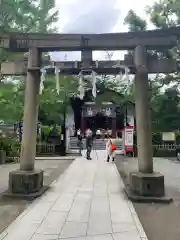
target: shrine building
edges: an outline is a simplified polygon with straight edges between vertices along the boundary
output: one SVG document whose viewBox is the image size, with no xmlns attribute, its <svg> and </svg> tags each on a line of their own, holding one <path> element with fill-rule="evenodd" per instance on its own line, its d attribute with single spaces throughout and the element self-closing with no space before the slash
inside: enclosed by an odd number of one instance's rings
<svg viewBox="0 0 180 240">
<path fill-rule="evenodd" d="M 77 103 L 76 108 L 74 107 L 73 111 L 70 111 L 67 115 L 66 127 L 74 130 L 70 132 L 72 137 L 77 129 L 81 129 L 82 133 L 84 134 L 86 129 L 89 128 L 95 131 L 99 129 L 105 132 L 108 130 L 112 130 L 112 137 L 114 138 L 123 136 L 124 128 L 128 126 L 134 127 L 135 123 L 135 107 L 134 103 L 129 101 L 125 101 L 123 95 L 111 90 L 106 89 L 103 93 L 98 93 L 95 101 L 85 101 Z M 110 101 L 105 101 L 106 98 Z"/>
</svg>

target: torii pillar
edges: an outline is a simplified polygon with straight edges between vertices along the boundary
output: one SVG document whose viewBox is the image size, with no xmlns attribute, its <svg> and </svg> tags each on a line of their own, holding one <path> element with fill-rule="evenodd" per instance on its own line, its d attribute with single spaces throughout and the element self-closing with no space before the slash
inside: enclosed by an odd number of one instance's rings
<svg viewBox="0 0 180 240">
<path fill-rule="evenodd" d="M 37 48 L 29 49 L 28 62 L 28 68 L 26 84 L 25 97 L 24 111 L 23 128 L 22 142 L 21 146 L 20 165 L 20 169 L 9 173 L 9 194 L 21 196 L 34 196 L 39 195 L 43 188 L 43 170 L 35 170 L 34 167 L 36 152 L 37 125 L 38 116 L 39 100 L 40 76 L 41 53 Z"/>
<path fill-rule="evenodd" d="M 153 158 L 152 139 L 151 120 L 151 116 L 150 110 L 151 112 L 149 97 L 149 93 L 148 72 L 146 62 L 147 55 L 146 50 L 143 46 L 137 46 L 134 52 L 134 61 L 136 69 L 135 80 L 135 99 L 136 117 L 137 139 L 138 163 L 138 171 L 130 173 L 130 190 L 135 194 L 140 197 L 160 197 L 164 196 L 164 177 L 161 173 L 153 172 Z"/>
<path fill-rule="evenodd" d="M 93 57 L 93 53 L 92 50 L 82 50 L 81 53 L 81 62 L 82 62 L 81 66 L 82 70 L 91 69 Z M 86 121 L 84 116 L 83 115 L 83 109 L 82 107 L 81 114 L 81 123 L 80 121 L 81 131 L 84 135 L 85 134 L 86 126 Z"/>
</svg>

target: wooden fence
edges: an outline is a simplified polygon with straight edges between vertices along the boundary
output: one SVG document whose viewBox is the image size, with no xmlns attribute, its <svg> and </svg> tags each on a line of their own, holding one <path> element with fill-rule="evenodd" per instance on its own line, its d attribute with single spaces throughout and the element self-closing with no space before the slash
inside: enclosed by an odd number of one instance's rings
<svg viewBox="0 0 180 240">
<path fill-rule="evenodd" d="M 180 148 L 180 144 L 156 144 L 158 145 L 153 145 L 153 148 L 155 148 L 159 150 L 164 150 L 162 149 L 171 150 L 177 150 L 175 149 Z"/>
<path fill-rule="evenodd" d="M 42 143 L 38 143 L 36 146 L 36 154 L 39 155 L 43 154 L 50 155 L 55 154 L 55 146 L 54 144 Z"/>
</svg>

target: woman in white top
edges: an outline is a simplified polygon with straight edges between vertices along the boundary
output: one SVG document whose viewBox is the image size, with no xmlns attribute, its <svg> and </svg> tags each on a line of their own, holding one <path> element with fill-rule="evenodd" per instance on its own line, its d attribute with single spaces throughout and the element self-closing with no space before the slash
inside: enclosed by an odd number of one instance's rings
<svg viewBox="0 0 180 240">
<path fill-rule="evenodd" d="M 108 138 L 106 146 L 107 156 L 107 161 L 108 163 L 111 159 L 112 162 L 115 162 L 116 151 L 116 147 L 115 140 L 113 140 L 110 138 Z"/>
<path fill-rule="evenodd" d="M 96 138 L 99 139 L 101 138 L 101 130 L 99 129 L 97 129 L 96 134 Z"/>
</svg>

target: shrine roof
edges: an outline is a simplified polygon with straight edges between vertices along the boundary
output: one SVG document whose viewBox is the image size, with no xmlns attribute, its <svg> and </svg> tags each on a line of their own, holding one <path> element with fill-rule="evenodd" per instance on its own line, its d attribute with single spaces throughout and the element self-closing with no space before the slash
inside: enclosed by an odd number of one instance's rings
<svg viewBox="0 0 180 240">
<path fill-rule="evenodd" d="M 135 104 L 132 101 L 128 100 L 126 100 L 124 95 L 121 93 L 111 89 L 105 88 L 104 87 L 103 91 L 101 90 L 97 93 L 97 97 L 95 101 L 85 101 L 84 106 L 90 106 L 97 105 L 101 106 L 100 105 L 118 106 L 122 105 L 127 107 L 129 106 L 133 106 L 134 108 Z M 104 97 L 102 100 L 101 96 L 103 96 L 104 93 Z M 92 90 L 87 90 L 90 91 Z"/>
</svg>

